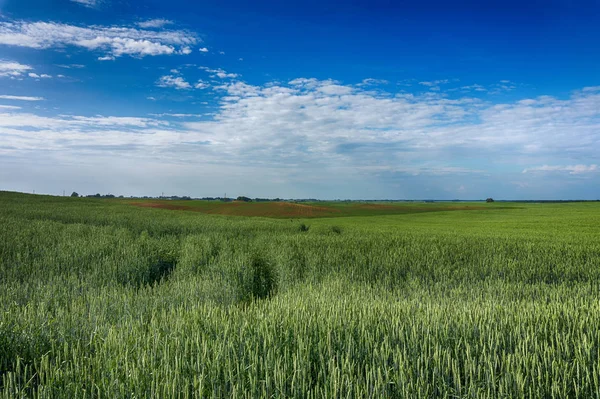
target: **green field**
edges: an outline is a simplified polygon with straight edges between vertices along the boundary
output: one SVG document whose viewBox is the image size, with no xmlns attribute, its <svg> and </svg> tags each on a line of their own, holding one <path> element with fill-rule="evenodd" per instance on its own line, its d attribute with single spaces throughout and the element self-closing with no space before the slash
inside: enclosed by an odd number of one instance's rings
<svg viewBox="0 0 600 399">
<path fill-rule="evenodd" d="M 0 397 L 89 398 L 260 398 L 464 398 L 600 398 L 600 203 L 532 204 L 468 204 L 470 209 L 455 209 L 466 204 L 386 204 L 399 208 L 386 211 L 357 210 L 345 204 L 311 204 L 318 207 L 345 208 L 336 215 L 275 218 L 218 215 L 187 209 L 170 210 L 136 206 L 129 201 L 36 196 L 0 191 Z"/>
</svg>

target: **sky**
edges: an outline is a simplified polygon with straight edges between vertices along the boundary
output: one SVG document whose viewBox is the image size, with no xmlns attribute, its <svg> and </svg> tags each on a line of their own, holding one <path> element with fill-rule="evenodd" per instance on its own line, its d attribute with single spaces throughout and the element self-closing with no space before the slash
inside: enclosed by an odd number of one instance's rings
<svg viewBox="0 0 600 399">
<path fill-rule="evenodd" d="M 348 199 L 600 199 L 600 0 L 410 1 L 373 0 L 369 1 L 307 1 L 59 0 L 0 0 L 0 190 L 55 194 L 69 193 L 150 196 L 166 195 Z"/>
</svg>

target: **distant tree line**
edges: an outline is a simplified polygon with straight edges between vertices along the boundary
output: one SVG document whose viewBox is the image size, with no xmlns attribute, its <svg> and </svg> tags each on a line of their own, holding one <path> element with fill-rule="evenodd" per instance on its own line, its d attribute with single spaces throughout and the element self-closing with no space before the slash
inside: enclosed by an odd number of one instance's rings
<svg viewBox="0 0 600 399">
<path fill-rule="evenodd" d="M 88 198 L 102 198 L 106 199 L 113 198 L 117 198 L 116 196 L 112 194 L 108 194 L 102 195 L 98 193 L 94 194 L 85 196 Z M 123 198 L 123 196 L 118 197 L 121 198 Z"/>
<path fill-rule="evenodd" d="M 176 200 L 191 200 L 193 199 L 189 196 L 160 196 L 159 199 Z"/>
<path fill-rule="evenodd" d="M 103 195 L 98 193 L 89 195 L 81 195 L 76 192 L 72 192 L 71 197 L 76 198 L 102 198 L 106 199 L 107 198 L 124 198 L 123 194 L 119 196 L 118 197 L 112 194 L 107 194 Z"/>
<path fill-rule="evenodd" d="M 267 198 L 254 198 L 254 199 L 244 196 L 238 196 L 235 201 L 252 202 L 278 202 L 283 201 L 282 199 L 278 198 L 271 199 Z"/>
<path fill-rule="evenodd" d="M 230 202 L 235 199 L 224 197 L 209 197 L 195 198 L 188 196 L 159 196 L 155 197 L 149 196 L 130 196 L 131 199 L 151 199 L 174 200 L 196 200 Z M 312 198 L 298 199 L 264 198 L 252 198 L 245 196 L 239 196 L 234 200 L 246 202 L 276 202 L 287 201 L 299 203 L 306 202 L 319 202 L 323 200 Z M 581 202 L 599 202 L 600 200 L 499 200 L 499 202 L 541 203 L 558 203 Z M 412 203 L 419 202 L 445 202 L 436 200 L 387 200 L 342 200 L 338 199 L 331 202 L 355 203 L 366 202 L 378 202 L 382 203 L 389 202 L 407 202 Z M 99 193 L 88 195 L 81 195 L 74 191 L 70 196 L 76 198 L 78 197 L 111 199 L 116 198 L 124 198 L 123 194 L 118 196 L 109 193 L 103 195 Z M 497 201 L 490 197 L 484 201 L 490 203 Z M 464 200 L 452 199 L 451 202 L 465 202 Z M 468 202 L 474 201 L 470 199 Z"/>
</svg>

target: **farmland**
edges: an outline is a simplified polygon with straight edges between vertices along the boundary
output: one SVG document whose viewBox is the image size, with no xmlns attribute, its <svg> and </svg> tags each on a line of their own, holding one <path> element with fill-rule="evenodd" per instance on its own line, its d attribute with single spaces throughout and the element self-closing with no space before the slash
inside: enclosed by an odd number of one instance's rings
<svg viewBox="0 0 600 399">
<path fill-rule="evenodd" d="M 431 398 L 506 398 L 511 397 L 600 398 L 600 203 L 520 204 L 382 204 L 290 203 L 228 204 L 194 201 L 128 201 L 37 196 L 0 191 L 0 397 L 83 398 L 162 397 Z"/>
<path fill-rule="evenodd" d="M 237 201 L 230 202 L 212 201 L 196 201 L 134 200 L 125 200 L 124 203 L 136 206 L 172 210 L 180 210 L 210 214 L 237 216 L 254 216 L 276 218 L 312 218 L 358 216 L 369 216 L 448 211 L 461 210 L 485 210 L 491 208 L 478 203 L 459 204 L 411 203 L 377 203 L 333 202 L 298 203 L 292 202 L 263 202 L 253 203 Z"/>
</svg>

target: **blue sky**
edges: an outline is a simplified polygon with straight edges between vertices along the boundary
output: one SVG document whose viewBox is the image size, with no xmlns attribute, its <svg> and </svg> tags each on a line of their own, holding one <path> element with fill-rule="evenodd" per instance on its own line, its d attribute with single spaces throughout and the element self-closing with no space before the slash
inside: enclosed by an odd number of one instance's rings
<svg viewBox="0 0 600 399">
<path fill-rule="evenodd" d="M 599 1 L 308 1 L 298 2 L 264 1 L 0 0 L 0 189 L 55 194 L 75 192 L 147 195 L 235 196 L 339 199 L 479 199 L 491 196 L 500 199 L 600 199 L 600 5 Z"/>
</svg>

